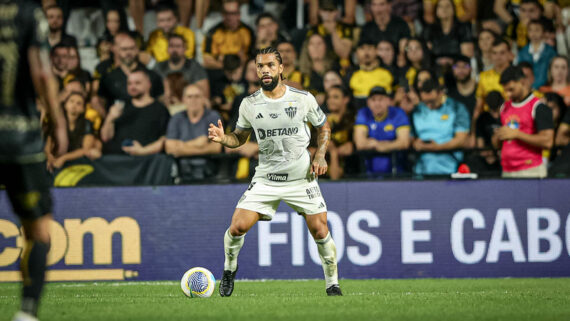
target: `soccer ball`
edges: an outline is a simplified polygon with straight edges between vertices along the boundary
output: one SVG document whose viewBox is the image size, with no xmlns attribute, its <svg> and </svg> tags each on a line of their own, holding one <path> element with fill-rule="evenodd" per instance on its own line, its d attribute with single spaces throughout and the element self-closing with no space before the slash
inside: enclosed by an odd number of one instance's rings
<svg viewBox="0 0 570 321">
<path fill-rule="evenodd" d="M 200 267 L 195 267 L 188 270 L 183 276 L 181 280 L 181 288 L 184 294 L 189 297 L 193 298 L 198 297 L 206 298 L 211 296 L 214 291 L 215 287 L 215 278 L 211 272 L 208 269 Z"/>
</svg>

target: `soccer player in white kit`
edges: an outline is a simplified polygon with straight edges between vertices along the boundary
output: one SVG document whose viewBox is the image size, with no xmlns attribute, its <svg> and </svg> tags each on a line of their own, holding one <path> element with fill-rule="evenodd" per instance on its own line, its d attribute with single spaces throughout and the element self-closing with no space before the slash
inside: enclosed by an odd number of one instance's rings
<svg viewBox="0 0 570 321">
<path fill-rule="evenodd" d="M 271 46 L 258 51 L 256 57 L 257 74 L 261 81 L 261 89 L 244 99 L 240 106 L 236 129 L 231 134 L 225 134 L 220 120 L 217 125 L 210 124 L 209 139 L 231 148 L 237 148 L 246 142 L 251 132 L 255 130 L 259 147 L 259 164 L 250 185 L 237 204 L 230 226 L 224 236 L 224 245 L 225 255 L 224 270 L 219 289 L 220 296 L 230 296 L 233 292 L 235 276 L 238 268 L 237 259 L 244 242 L 244 236 L 258 220 L 271 220 L 282 200 L 305 218 L 308 228 L 316 243 L 323 267 L 326 284 L 326 293 L 330 296 L 342 295 L 338 282 L 336 247 L 327 226 L 327 208 L 316 179 L 328 171 L 325 156 L 331 131 L 325 115 L 320 108 L 312 94 L 284 85 L 282 81 L 283 64 L 279 52 Z M 310 132 L 307 121 L 318 129 L 318 148 L 312 161 L 307 149 L 310 139 Z"/>
</svg>

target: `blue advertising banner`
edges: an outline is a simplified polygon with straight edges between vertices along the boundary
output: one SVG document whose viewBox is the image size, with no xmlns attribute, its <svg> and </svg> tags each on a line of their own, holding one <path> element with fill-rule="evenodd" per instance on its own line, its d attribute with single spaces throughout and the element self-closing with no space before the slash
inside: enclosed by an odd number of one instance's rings
<svg viewBox="0 0 570 321">
<path fill-rule="evenodd" d="M 483 180 L 476 181 L 363 182 L 321 183 L 322 192 L 327 202 L 329 225 L 336 243 L 340 278 L 490 277 L 570 277 L 570 180 Z M 193 185 L 189 186 L 91 188 L 54 189 L 55 221 L 52 225 L 52 245 L 48 260 L 50 280 L 177 280 L 189 267 L 204 266 L 220 277 L 223 267 L 223 235 L 229 224 L 236 203 L 246 189 L 247 185 Z M 322 278 L 322 271 L 316 247 L 305 225 L 304 219 L 282 203 L 272 222 L 260 222 L 247 235 L 239 259 L 239 278 L 262 279 Z M 0 281 L 19 281 L 18 266 L 23 240 L 17 219 L 11 212 L 7 196 L 3 191 L 0 195 Z"/>
</svg>

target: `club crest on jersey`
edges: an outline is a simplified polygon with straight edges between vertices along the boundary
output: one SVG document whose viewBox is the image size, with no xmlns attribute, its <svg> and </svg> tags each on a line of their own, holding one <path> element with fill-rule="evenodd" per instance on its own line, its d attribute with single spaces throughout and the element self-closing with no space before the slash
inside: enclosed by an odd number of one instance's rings
<svg viewBox="0 0 570 321">
<path fill-rule="evenodd" d="M 290 105 L 287 109 L 286 107 L 285 110 L 286 113 L 291 119 L 295 117 L 297 111 L 297 107 L 295 106 Z"/>
</svg>

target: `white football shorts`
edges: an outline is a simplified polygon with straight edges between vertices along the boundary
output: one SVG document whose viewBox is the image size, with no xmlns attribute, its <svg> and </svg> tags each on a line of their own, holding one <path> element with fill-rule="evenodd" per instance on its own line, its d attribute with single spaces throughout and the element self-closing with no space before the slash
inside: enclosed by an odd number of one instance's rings
<svg viewBox="0 0 570 321">
<path fill-rule="evenodd" d="M 262 220 L 268 221 L 272 219 L 281 201 L 283 201 L 294 210 L 301 214 L 305 214 L 309 215 L 322 213 L 327 211 L 326 203 L 321 193 L 318 183 L 316 179 L 310 181 L 305 179 L 288 182 L 281 182 L 277 184 L 269 184 L 263 179 L 254 179 L 239 201 L 236 207 L 256 212 L 262 215 Z"/>
</svg>

